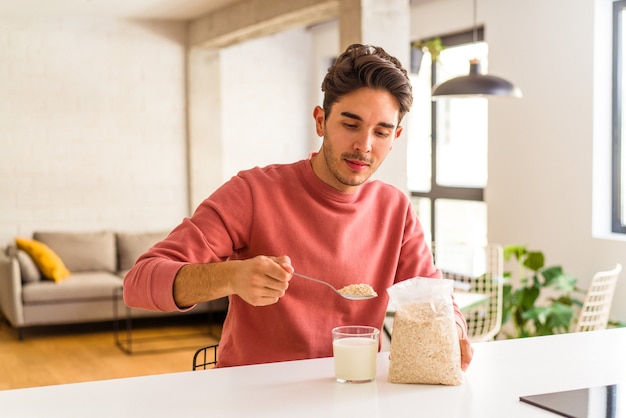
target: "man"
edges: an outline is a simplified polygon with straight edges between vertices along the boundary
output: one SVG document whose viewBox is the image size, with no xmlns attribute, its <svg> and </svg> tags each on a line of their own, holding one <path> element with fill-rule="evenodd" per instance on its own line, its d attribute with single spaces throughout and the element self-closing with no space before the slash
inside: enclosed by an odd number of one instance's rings
<svg viewBox="0 0 626 418">
<path fill-rule="evenodd" d="M 139 258 L 124 281 L 124 297 L 128 306 L 163 311 L 187 310 L 198 303 L 229 296 L 229 308 L 223 328 L 218 367 L 332 356 L 331 329 L 336 326 L 354 324 L 382 327 L 388 300 L 386 289 L 397 282 L 417 276 L 439 278 L 441 274 L 434 264 L 421 227 L 406 195 L 395 187 L 369 179 L 383 161 L 402 132 L 400 122 L 412 104 L 411 84 L 399 61 L 380 48 L 357 44 L 349 47 L 329 70 L 323 82 L 324 104 L 313 111 L 316 133 L 323 138 L 321 149 L 309 158 L 292 164 L 274 165 L 240 172 L 211 195 L 165 239 Z M 345 300 L 326 287 L 291 275 L 295 271 L 328 281 L 338 288 L 357 283 L 368 283 L 380 295 L 376 298 L 362 301 Z M 455 304 L 455 311 L 464 370 L 471 362 L 472 350 L 466 336 L 465 320 Z"/>
</svg>

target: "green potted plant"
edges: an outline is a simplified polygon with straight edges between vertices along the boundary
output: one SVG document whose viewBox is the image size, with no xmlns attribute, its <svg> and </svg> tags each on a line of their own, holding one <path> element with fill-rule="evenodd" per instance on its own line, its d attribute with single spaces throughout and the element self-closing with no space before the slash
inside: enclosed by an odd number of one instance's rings
<svg viewBox="0 0 626 418">
<path fill-rule="evenodd" d="M 517 261 L 519 282 L 517 287 L 513 286 L 511 272 L 505 273 L 506 282 L 503 288 L 503 325 L 511 321 L 513 326 L 513 335 L 508 335 L 503 331 L 505 337 L 512 338 L 520 338 L 569 332 L 574 319 L 575 307 L 582 307 L 582 302 L 571 294 L 580 290 L 576 287 L 577 279 L 563 272 L 562 266 L 555 266 L 545 267 L 545 261 L 544 254 L 540 251 L 530 251 L 525 246 L 517 245 L 511 245 L 504 248 L 504 258 L 507 262 L 513 258 Z M 549 296 L 544 295 L 549 292 Z"/>
<path fill-rule="evenodd" d="M 433 62 L 437 62 L 440 54 L 445 48 L 442 43 L 441 38 L 437 37 L 425 40 L 415 41 L 411 42 L 411 71 L 416 74 L 419 73 L 423 56 L 425 52 L 429 53 Z"/>
</svg>

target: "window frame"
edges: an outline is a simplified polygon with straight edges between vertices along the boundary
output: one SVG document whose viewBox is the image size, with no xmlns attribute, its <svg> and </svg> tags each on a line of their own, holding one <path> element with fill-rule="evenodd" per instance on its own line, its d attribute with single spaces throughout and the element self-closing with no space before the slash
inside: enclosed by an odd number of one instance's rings
<svg viewBox="0 0 626 418">
<path fill-rule="evenodd" d="M 437 200 L 442 199 L 477 201 L 484 202 L 484 188 L 441 186 L 437 182 L 437 108 L 435 101 L 431 105 L 431 178 L 430 191 L 426 192 L 410 190 L 411 197 L 428 198 L 430 202 L 430 228 L 432 241 L 436 241 L 436 204 Z M 450 47 L 480 41 L 484 41 L 484 28 L 483 26 L 471 30 L 440 36 L 443 47 Z M 432 86 L 437 85 L 437 62 L 432 62 L 431 67 L 432 81 Z M 423 40 L 425 41 L 432 40 L 433 38 Z"/>
<path fill-rule="evenodd" d="M 612 53 L 612 101 L 611 105 L 612 111 L 612 142 L 611 147 L 612 151 L 611 174 L 612 179 L 611 183 L 611 231 L 614 233 L 626 234 L 626 225 L 622 217 L 622 165 L 621 161 L 622 147 L 622 120 L 623 112 L 621 104 L 622 100 L 622 89 L 623 81 L 621 75 L 623 57 L 622 52 L 623 47 L 621 38 L 623 29 L 621 15 L 626 12 L 626 0 L 618 0 L 613 3 Z"/>
</svg>

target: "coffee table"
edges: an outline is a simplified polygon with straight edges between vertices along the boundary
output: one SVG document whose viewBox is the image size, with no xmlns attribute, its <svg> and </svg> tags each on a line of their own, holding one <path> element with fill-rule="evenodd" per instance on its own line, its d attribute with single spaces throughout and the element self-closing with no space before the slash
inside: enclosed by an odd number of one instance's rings
<svg viewBox="0 0 626 418">
<path fill-rule="evenodd" d="M 121 286 L 113 290 L 112 304 L 113 306 L 113 326 L 114 340 L 117 347 L 127 354 L 144 354 L 162 352 L 176 351 L 186 349 L 196 349 L 209 343 L 214 340 L 219 342 L 220 336 L 213 333 L 213 329 L 212 325 L 216 323 L 215 313 L 213 309 L 209 309 L 207 313 L 207 330 L 202 332 L 176 333 L 161 333 L 155 336 L 139 336 L 134 335 L 136 330 L 133 326 L 133 309 L 125 305 L 123 301 L 123 287 Z M 119 313 L 123 305 L 123 314 Z M 170 316 L 176 316 L 175 312 Z M 206 339 L 210 336 L 210 340 Z"/>
</svg>

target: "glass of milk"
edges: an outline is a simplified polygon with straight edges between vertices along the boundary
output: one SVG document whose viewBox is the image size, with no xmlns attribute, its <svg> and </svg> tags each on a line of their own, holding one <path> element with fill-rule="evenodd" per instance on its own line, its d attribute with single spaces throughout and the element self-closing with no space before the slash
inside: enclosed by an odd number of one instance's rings
<svg viewBox="0 0 626 418">
<path fill-rule="evenodd" d="M 379 337 L 380 333 L 379 329 L 369 326 L 358 326 L 342 326 L 332 329 L 333 349 L 335 368 L 335 376 L 337 381 L 343 383 L 361 383 L 373 381 L 376 376 L 376 362 L 379 345 Z"/>
</svg>

